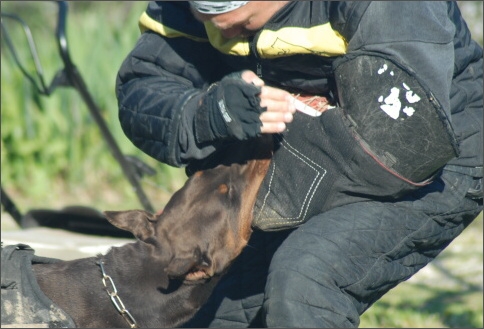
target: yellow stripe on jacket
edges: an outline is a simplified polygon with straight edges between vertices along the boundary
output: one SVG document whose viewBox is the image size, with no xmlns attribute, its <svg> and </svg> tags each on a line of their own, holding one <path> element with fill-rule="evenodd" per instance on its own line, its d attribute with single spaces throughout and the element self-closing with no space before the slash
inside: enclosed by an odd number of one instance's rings
<svg viewBox="0 0 484 329">
<path fill-rule="evenodd" d="M 341 35 L 336 31 L 332 29 L 330 23 L 323 24 L 308 28 L 296 27 L 284 27 L 276 31 L 268 30 L 262 30 L 257 41 L 256 49 L 259 57 L 268 59 L 273 58 L 289 56 L 299 54 L 311 54 L 326 57 L 341 55 L 346 53 L 347 47 L 347 43 Z M 248 39 L 244 37 L 239 37 L 228 39 L 223 37 L 219 30 L 210 22 L 206 21 L 204 24 L 208 39 L 195 36 L 176 30 L 162 24 L 143 13 L 140 18 L 139 25 L 141 32 L 150 30 L 169 38 L 180 37 L 185 37 L 200 42 L 210 42 L 213 47 L 225 54 L 240 56 L 248 56 L 250 52 L 250 47 Z"/>
</svg>

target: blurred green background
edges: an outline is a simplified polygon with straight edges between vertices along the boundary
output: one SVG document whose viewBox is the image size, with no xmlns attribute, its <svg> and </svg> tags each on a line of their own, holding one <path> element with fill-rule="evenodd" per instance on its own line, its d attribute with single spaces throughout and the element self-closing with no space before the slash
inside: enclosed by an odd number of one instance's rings
<svg viewBox="0 0 484 329">
<path fill-rule="evenodd" d="M 1 184 L 22 212 L 35 208 L 57 209 L 70 205 L 84 205 L 100 210 L 117 210 L 141 208 L 139 201 L 110 151 L 77 91 L 71 88 L 59 88 L 49 97 L 38 95 L 30 82 L 21 74 L 5 44 L 2 35 L 1 54 Z M 115 2 L 91 1 L 70 1 L 67 26 L 67 39 L 71 56 L 123 153 L 135 155 L 154 168 L 158 174 L 143 178 L 143 187 L 155 208 L 162 209 L 171 195 L 182 185 L 186 178 L 183 170 L 160 164 L 134 147 L 121 130 L 118 120 L 114 86 L 117 70 L 139 36 L 137 20 L 148 4 L 144 1 Z M 482 327 L 482 277 L 480 282 L 467 290 L 459 286 L 443 290 L 428 284 L 401 285 L 392 293 L 382 299 L 362 317 L 362 327 Z M 57 6 L 54 2 L 20 1 L 1 1 L 1 12 L 16 13 L 28 23 L 32 31 L 47 83 L 51 82 L 55 74 L 62 66 L 54 35 L 56 24 Z M 464 1 L 459 4 L 475 40 L 482 45 L 483 33 L 483 1 Z M 19 25 L 4 21 L 14 41 L 19 57 L 32 75 L 35 67 L 28 50 L 27 41 Z M 482 218 L 472 227 L 473 233 L 462 242 L 465 249 L 473 250 L 482 268 L 482 247 L 475 249 L 475 243 L 482 243 Z"/>
<path fill-rule="evenodd" d="M 137 198 L 102 136 L 79 93 L 74 88 L 59 88 L 50 96 L 39 96 L 29 81 L 23 77 L 4 41 L 2 41 L 1 56 L 1 135 L 1 177 L 2 185 L 22 212 L 28 209 L 42 207 L 61 207 L 65 205 L 85 205 L 102 210 L 114 210 L 142 208 Z M 113 2 L 78 1 L 69 3 L 67 23 L 67 40 L 71 59 L 78 69 L 109 127 L 124 154 L 134 155 L 156 169 L 157 174 L 143 179 L 143 188 L 156 209 L 161 209 L 173 191 L 180 187 L 186 178 L 183 170 L 169 167 L 157 162 L 134 147 L 121 130 L 117 115 L 117 103 L 114 90 L 116 74 L 123 60 L 134 45 L 140 34 L 137 23 L 139 17 L 146 7 L 147 2 Z M 30 26 L 44 71 L 46 84 L 50 84 L 56 72 L 63 67 L 56 44 L 55 33 L 58 6 L 54 2 L 2 1 L 1 6 L 2 12 L 16 13 Z M 31 74 L 35 75 L 35 68 L 26 39 L 20 25 L 10 20 L 3 19 L 23 64 Z"/>
</svg>

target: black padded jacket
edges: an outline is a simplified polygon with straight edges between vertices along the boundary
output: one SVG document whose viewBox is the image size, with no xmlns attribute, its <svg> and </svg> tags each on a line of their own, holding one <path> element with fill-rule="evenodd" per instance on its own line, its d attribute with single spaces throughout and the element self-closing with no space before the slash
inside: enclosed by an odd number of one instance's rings
<svg viewBox="0 0 484 329">
<path fill-rule="evenodd" d="M 323 95 L 337 99 L 334 77 L 335 63 L 361 54 L 383 56 L 417 74 L 441 105 L 459 146 L 459 156 L 448 163 L 456 168 L 462 168 L 476 176 L 482 176 L 482 48 L 473 40 L 455 2 L 372 2 L 292 1 L 275 14 L 263 28 L 250 38 L 224 39 L 210 23 L 201 23 L 193 18 L 187 2 L 151 2 L 140 18 L 141 35 L 136 45 L 121 66 L 116 83 L 120 122 L 125 134 L 136 146 L 155 159 L 173 166 L 185 166 L 193 160 L 206 158 L 219 147 L 218 143 L 199 145 L 194 138 L 193 117 L 208 86 L 230 72 L 248 69 L 254 71 L 268 84 L 291 91 Z M 354 77 L 364 83 L 364 77 Z"/>
</svg>

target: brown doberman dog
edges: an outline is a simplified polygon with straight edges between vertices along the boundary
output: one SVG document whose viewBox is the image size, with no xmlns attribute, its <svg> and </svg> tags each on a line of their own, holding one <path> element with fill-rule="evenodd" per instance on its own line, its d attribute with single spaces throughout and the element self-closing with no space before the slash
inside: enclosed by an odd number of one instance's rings
<svg viewBox="0 0 484 329">
<path fill-rule="evenodd" d="M 54 303 L 71 316 L 77 327 L 125 327 L 131 325 L 142 327 L 177 327 L 192 317 L 208 298 L 220 277 L 246 245 L 252 231 L 251 226 L 253 208 L 259 187 L 269 167 L 272 148 L 272 138 L 261 138 L 258 147 L 250 143 L 250 160 L 242 160 L 247 156 L 248 148 L 240 147 L 233 149 L 222 165 L 195 173 L 188 179 L 183 187 L 172 196 L 161 214 L 152 214 L 139 210 L 112 212 L 105 212 L 107 219 L 115 226 L 132 232 L 139 240 L 134 243 L 111 249 L 106 255 L 58 263 L 32 265 L 39 287 Z"/>
</svg>

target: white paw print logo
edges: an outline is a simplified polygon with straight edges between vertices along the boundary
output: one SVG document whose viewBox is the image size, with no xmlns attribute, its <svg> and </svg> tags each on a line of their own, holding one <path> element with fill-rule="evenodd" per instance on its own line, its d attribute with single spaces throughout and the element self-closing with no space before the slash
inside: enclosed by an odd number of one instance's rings
<svg viewBox="0 0 484 329">
<path fill-rule="evenodd" d="M 409 86 L 402 82 L 402 86 L 405 92 L 405 98 L 404 100 L 405 104 L 402 109 L 402 102 L 400 99 L 401 87 L 395 87 L 391 88 L 389 93 L 385 98 L 382 94 L 378 99 L 379 104 L 380 102 L 380 109 L 384 111 L 388 115 L 392 118 L 396 120 L 397 119 L 403 120 L 407 118 L 412 116 L 415 112 L 415 108 L 411 105 L 419 102 L 421 98 L 411 90 Z M 378 74 L 382 74 L 387 71 L 388 67 L 385 63 L 378 71 Z M 392 70 L 388 73 L 393 76 L 394 74 Z"/>
</svg>

